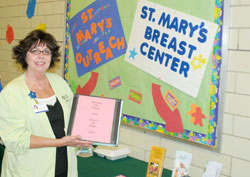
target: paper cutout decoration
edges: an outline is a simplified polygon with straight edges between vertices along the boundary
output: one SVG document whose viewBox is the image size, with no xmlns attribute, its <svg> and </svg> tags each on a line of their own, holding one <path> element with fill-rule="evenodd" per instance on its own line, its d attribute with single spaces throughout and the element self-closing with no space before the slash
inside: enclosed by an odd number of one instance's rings
<svg viewBox="0 0 250 177">
<path fill-rule="evenodd" d="M 92 93 L 96 86 L 98 78 L 99 73 L 95 72 L 91 72 L 91 76 L 87 83 L 81 88 L 79 84 L 78 87 L 76 89 L 76 93 L 79 94 L 86 95 L 90 95 Z"/>
<path fill-rule="evenodd" d="M 2 89 L 3 89 L 1 79 L 0 77 L 0 93 Z"/>
<path fill-rule="evenodd" d="M 191 110 L 187 112 L 187 115 L 191 115 L 196 112 L 196 109 L 197 105 L 196 104 L 192 104 L 191 106 Z M 195 119 L 195 117 L 191 117 L 191 118 L 190 122 L 194 123 Z"/>
<path fill-rule="evenodd" d="M 169 107 L 167 103 L 166 103 L 163 97 L 160 89 L 160 85 L 159 85 L 152 83 L 152 93 L 153 99 L 155 106 L 156 109 L 161 118 L 166 122 L 165 128 L 168 132 L 179 133 L 183 133 L 184 131 L 183 125 L 180 113 L 177 107 L 173 112 Z"/>
<path fill-rule="evenodd" d="M 197 107 L 196 110 L 196 112 L 190 115 L 193 117 L 195 117 L 194 125 L 195 125 L 199 124 L 202 128 L 203 125 L 202 120 L 203 119 L 207 117 L 202 113 L 202 109 L 199 107 Z"/>
<path fill-rule="evenodd" d="M 165 98 L 166 101 L 170 107 L 172 111 L 176 109 L 178 106 L 180 102 L 178 98 L 169 90 L 168 90 L 164 98 Z"/>
<path fill-rule="evenodd" d="M 188 112 L 187 113 L 187 114 L 192 116 L 191 120 L 190 121 L 195 125 L 199 124 L 202 128 L 203 124 L 202 119 L 204 119 L 207 117 L 202 113 L 202 109 L 195 104 L 192 104 L 191 107 L 192 109 Z"/>
<path fill-rule="evenodd" d="M 129 100 L 133 101 L 139 104 L 141 104 L 142 98 L 142 94 L 134 90 L 130 89 L 129 94 Z"/>
<path fill-rule="evenodd" d="M 34 29 L 39 30 L 41 30 L 45 32 L 46 32 L 46 25 L 44 24 L 40 24 Z"/>
<path fill-rule="evenodd" d="M 7 41 L 10 45 L 11 43 L 12 42 L 14 38 L 14 34 L 13 29 L 10 25 L 7 25 L 6 38 Z"/>
<path fill-rule="evenodd" d="M 110 80 L 109 82 L 109 86 L 111 90 L 121 85 L 121 83 L 120 76 L 119 76 L 117 77 L 116 77 Z"/>
<path fill-rule="evenodd" d="M 26 14 L 29 19 L 33 17 L 34 15 L 36 3 L 36 0 L 29 0 L 26 12 Z"/>
<path fill-rule="evenodd" d="M 135 51 L 135 47 L 134 49 L 129 51 L 130 53 L 129 59 L 130 58 L 135 59 L 135 55 L 139 54 Z"/>
</svg>

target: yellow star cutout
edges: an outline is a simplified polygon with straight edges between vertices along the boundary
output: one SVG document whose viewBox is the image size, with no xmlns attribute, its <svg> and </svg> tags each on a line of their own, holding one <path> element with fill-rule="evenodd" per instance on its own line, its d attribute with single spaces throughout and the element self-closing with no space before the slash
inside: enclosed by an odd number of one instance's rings
<svg viewBox="0 0 250 177">
<path fill-rule="evenodd" d="M 195 70 L 202 67 L 203 66 L 201 65 L 206 63 L 206 59 L 204 58 L 203 57 L 201 53 L 199 57 L 200 58 L 194 57 L 194 58 L 191 62 L 192 67 L 193 65 L 193 70 Z M 197 62 L 198 60 L 198 64 Z"/>
</svg>

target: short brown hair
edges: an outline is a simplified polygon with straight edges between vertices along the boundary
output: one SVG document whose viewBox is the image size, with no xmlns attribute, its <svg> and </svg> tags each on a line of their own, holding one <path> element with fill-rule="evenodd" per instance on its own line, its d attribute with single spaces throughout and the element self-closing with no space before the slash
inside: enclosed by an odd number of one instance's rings
<svg viewBox="0 0 250 177">
<path fill-rule="evenodd" d="M 16 63 L 20 64 L 22 67 L 22 69 L 26 70 L 28 66 L 26 59 L 27 52 L 31 49 L 36 47 L 40 45 L 45 45 L 50 49 L 51 53 L 51 62 L 49 68 L 49 69 L 55 66 L 55 62 L 61 61 L 59 59 L 60 55 L 59 50 L 60 47 L 58 46 L 57 42 L 53 36 L 52 35 L 41 30 L 34 30 L 30 32 L 23 40 L 19 41 L 19 44 L 14 47 L 13 48 L 13 56 L 12 56 L 16 61 Z"/>
</svg>

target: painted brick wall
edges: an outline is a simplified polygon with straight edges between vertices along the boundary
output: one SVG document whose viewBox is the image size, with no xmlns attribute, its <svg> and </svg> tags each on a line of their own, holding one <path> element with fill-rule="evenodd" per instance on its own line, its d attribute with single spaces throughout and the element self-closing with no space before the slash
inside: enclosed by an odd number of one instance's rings
<svg viewBox="0 0 250 177">
<path fill-rule="evenodd" d="M 34 16 L 30 19 L 27 18 L 26 12 L 28 0 L 0 0 L 0 75 L 2 78 L 3 85 L 5 85 L 11 80 L 15 78 L 23 72 L 15 63 L 15 62 L 11 57 L 11 53 L 12 47 L 16 45 L 20 39 L 23 39 L 29 32 L 37 27 L 41 23 L 46 25 L 46 31 L 54 35 L 58 42 L 61 47 L 61 53 L 63 58 L 64 52 L 64 35 L 66 0 L 36 0 L 37 5 L 36 7 Z M 7 28 L 7 25 L 9 25 L 13 28 L 14 34 L 14 39 L 11 44 L 8 44 L 5 37 Z M 62 76 L 63 59 L 61 62 L 51 71 L 57 73 Z"/>
</svg>

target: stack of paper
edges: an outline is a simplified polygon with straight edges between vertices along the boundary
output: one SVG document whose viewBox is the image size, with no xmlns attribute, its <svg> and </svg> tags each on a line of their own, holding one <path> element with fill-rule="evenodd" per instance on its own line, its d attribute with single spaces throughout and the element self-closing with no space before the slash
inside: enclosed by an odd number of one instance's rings
<svg viewBox="0 0 250 177">
<path fill-rule="evenodd" d="M 222 167 L 222 164 L 215 161 L 209 161 L 207 165 L 206 166 L 206 170 L 204 174 L 203 173 L 203 177 L 219 177 Z"/>
</svg>

